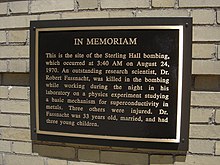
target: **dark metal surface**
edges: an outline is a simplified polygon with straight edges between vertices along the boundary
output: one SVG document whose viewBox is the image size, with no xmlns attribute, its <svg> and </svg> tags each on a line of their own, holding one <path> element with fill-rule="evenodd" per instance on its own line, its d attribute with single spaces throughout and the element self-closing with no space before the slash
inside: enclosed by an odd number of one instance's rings
<svg viewBox="0 0 220 165">
<path fill-rule="evenodd" d="M 99 19 L 77 20 L 47 21 L 35 21 L 31 22 L 31 68 L 31 124 L 32 140 L 38 140 L 67 142 L 71 143 L 129 147 L 136 148 L 144 148 L 163 149 L 185 151 L 188 149 L 190 96 L 192 28 L 192 20 L 189 18 L 125 18 L 123 19 Z M 58 88 L 46 87 L 46 83 L 51 82 L 45 79 L 45 75 L 55 75 L 63 77 L 66 73 L 46 73 L 46 66 L 45 62 L 47 59 L 44 54 L 48 52 L 60 53 L 64 54 L 68 52 L 88 54 L 93 53 L 105 54 L 106 52 L 126 54 L 133 52 L 147 53 L 151 54 L 156 53 L 164 53 L 169 54 L 169 75 L 160 75 L 160 77 L 169 79 L 169 83 L 164 85 L 169 86 L 169 91 L 161 92 L 160 87 L 164 83 L 153 83 L 155 90 L 149 91 L 148 86 L 152 83 L 142 82 L 109 82 L 105 81 L 106 74 L 77 74 L 79 76 L 87 76 L 91 81 L 94 76 L 103 78 L 102 84 L 108 85 L 108 90 L 93 90 L 88 87 L 91 85 L 100 83 L 95 81 L 83 82 L 86 89 L 79 91 L 80 96 L 61 96 L 60 98 L 66 100 L 62 103 L 57 103 L 62 106 L 62 110 L 50 110 L 50 112 L 64 112 L 69 113 L 67 99 L 81 99 L 86 98 L 80 95 L 84 91 L 87 94 L 93 91 L 104 92 L 109 95 L 105 98 L 101 97 L 93 98 L 96 102 L 94 105 L 80 104 L 84 108 L 84 112 L 71 112 L 71 114 L 77 114 L 81 116 L 80 119 L 72 118 L 68 118 L 69 121 L 77 122 L 82 121 L 84 114 L 93 114 L 100 115 L 102 113 L 93 113 L 88 110 L 92 107 L 104 107 L 105 111 L 102 116 L 106 117 L 113 115 L 110 110 L 116 107 L 109 103 L 112 101 L 140 101 L 144 102 L 149 101 L 157 102 L 157 100 L 142 97 L 149 92 L 151 94 L 158 93 L 169 95 L 169 108 L 167 106 L 169 122 L 165 123 L 153 122 L 125 122 L 120 120 L 114 121 L 106 120 L 95 120 L 99 126 L 97 127 L 80 127 L 46 124 L 46 105 L 58 105 L 55 103 L 47 103 L 45 98 L 59 98 L 54 95 L 47 96 L 46 90 L 68 91 L 73 93 L 74 89 L 67 89 L 62 86 L 69 81 L 62 80 L 62 81 L 53 80 L 59 84 Z M 107 38 L 137 38 L 138 45 L 83 45 L 79 46 L 73 45 L 73 38 L 100 38 L 98 37 Z M 136 65 L 138 61 L 145 62 L 155 62 L 160 65 L 163 60 L 159 59 L 143 59 L 143 54 L 140 59 L 130 58 L 123 59 L 123 66 L 119 67 L 115 66 L 97 66 L 99 61 L 106 61 L 105 58 L 98 59 L 96 58 L 83 58 L 86 63 L 92 62 L 95 64 L 94 68 L 104 71 L 108 69 L 126 69 L 130 73 L 134 70 L 143 69 L 143 67 L 137 66 L 129 67 L 124 64 L 131 61 Z M 129 91 L 130 93 L 143 95 L 140 99 L 134 98 L 115 98 L 109 97 L 113 93 L 126 93 L 130 85 L 136 85 L 143 86 L 143 89 L 139 91 Z M 149 117 L 158 117 L 159 110 L 163 108 L 161 100 L 158 107 L 151 106 L 146 108 L 152 110 L 153 114 L 149 115 L 134 115 L 135 118 L 141 116 L 142 119 Z M 133 78 L 137 77 L 143 80 L 147 77 L 155 79 L 155 75 L 148 75 L 144 74 L 136 75 L 135 74 L 121 75 L 111 75 L 124 79 L 127 77 Z M 159 28 L 163 26 L 179 26 L 183 27 L 183 48 L 180 48 L 179 37 L 179 29 Z M 118 118 L 125 116 L 131 116 L 130 112 L 131 108 L 144 108 L 139 106 L 117 106 L 126 111 L 121 114 L 117 114 Z M 178 141 L 177 137 L 178 115 L 178 98 L 177 98 L 179 91 L 181 94 L 180 121 L 181 125 L 179 129 L 180 136 Z M 75 66 L 75 67 L 59 65 L 57 67 L 60 72 L 63 68 L 76 69 L 90 69 L 92 66 Z M 61 58 L 57 60 L 62 64 L 65 61 L 76 61 L 80 62 L 82 59 L 73 59 Z M 144 69 L 153 69 L 159 74 L 161 70 L 162 66 L 153 66 Z M 181 69 L 182 71 L 181 93 L 179 88 L 179 75 Z M 98 102 L 100 98 L 107 101 L 107 104 L 101 106 Z M 111 65 L 116 61 L 122 60 L 112 58 L 107 60 Z M 179 58 L 179 49 L 183 49 L 183 55 L 182 62 Z M 119 85 L 124 88 L 121 90 L 114 90 L 113 85 Z M 100 29 L 90 30 L 89 27 L 99 27 Z M 139 28 L 142 26 L 151 26 L 154 28 Z M 68 76 L 74 76 L 75 74 L 69 72 Z M 83 121 L 92 122 L 92 118 Z M 117 27 L 129 27 L 127 28 L 117 29 Z M 89 29 L 85 30 L 79 30 L 84 27 Z M 180 61 L 184 68 L 180 68 Z M 75 106 L 79 106 L 79 104 L 70 104 Z M 64 28 L 74 28 L 67 30 Z M 91 99 L 87 95 L 86 99 Z M 58 119 L 53 117 L 49 119 Z M 46 30 L 41 29 L 46 27 Z"/>
</svg>

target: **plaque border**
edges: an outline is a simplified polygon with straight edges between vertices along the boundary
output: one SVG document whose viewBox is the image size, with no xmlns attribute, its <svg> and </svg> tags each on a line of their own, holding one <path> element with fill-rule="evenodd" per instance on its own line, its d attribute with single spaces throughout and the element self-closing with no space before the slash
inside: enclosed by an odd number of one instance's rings
<svg viewBox="0 0 220 165">
<path fill-rule="evenodd" d="M 99 146 L 110 146 L 132 148 L 156 149 L 163 150 L 168 150 L 176 153 L 182 152 L 186 153 L 188 149 L 189 137 L 189 129 L 190 107 L 190 99 L 191 95 L 190 93 L 191 87 L 192 53 L 192 17 L 139 17 L 135 18 L 96 18 L 86 19 L 50 20 L 30 21 L 30 103 L 31 101 L 30 107 L 31 115 L 30 113 L 31 125 L 31 138 L 33 143 L 37 143 L 45 141 L 71 143 L 79 145 L 79 144 L 83 144 Z M 153 142 L 137 141 L 116 140 L 108 139 L 82 138 L 58 135 L 42 134 L 37 132 L 36 123 L 36 96 L 38 92 L 36 94 L 35 77 L 36 73 L 35 66 L 35 62 L 36 30 L 39 29 L 59 28 L 82 27 L 80 28 L 91 27 L 116 26 L 120 27 L 129 26 L 135 27 L 146 26 L 179 26 L 179 25 L 183 27 L 183 57 L 182 70 L 183 74 L 182 79 L 182 101 L 181 114 L 179 115 L 180 119 L 180 137 L 179 142 L 159 142 L 151 141 Z"/>
<path fill-rule="evenodd" d="M 35 95 L 36 106 L 35 111 L 36 109 L 36 133 L 39 134 L 65 136 L 83 138 L 105 139 L 110 140 L 124 140 L 129 141 L 152 142 L 168 142 L 179 143 L 180 141 L 181 120 L 182 106 L 182 88 L 183 66 L 183 25 L 156 26 L 148 25 L 150 26 L 145 25 L 147 26 L 105 26 L 71 27 L 67 27 L 45 28 L 36 28 L 35 33 L 36 36 L 35 41 L 35 82 L 36 86 L 35 87 L 35 91 L 36 97 Z M 140 138 L 134 137 L 114 136 L 85 134 L 75 133 L 68 133 L 62 132 L 48 131 L 40 130 L 39 125 L 39 97 L 38 93 L 39 89 L 39 70 L 38 66 L 39 58 L 39 49 L 38 51 L 39 45 L 39 32 L 52 31 L 68 31 L 91 30 L 162 30 L 168 30 L 172 29 L 179 30 L 179 38 L 178 71 L 178 82 L 177 103 L 177 107 L 176 130 L 176 137 L 175 139 L 169 138 L 170 139 L 160 138 Z"/>
</svg>

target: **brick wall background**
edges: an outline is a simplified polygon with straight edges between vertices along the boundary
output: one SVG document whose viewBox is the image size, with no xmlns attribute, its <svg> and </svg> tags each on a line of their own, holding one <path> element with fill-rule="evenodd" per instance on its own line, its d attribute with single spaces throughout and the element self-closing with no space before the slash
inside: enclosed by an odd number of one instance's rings
<svg viewBox="0 0 220 165">
<path fill-rule="evenodd" d="M 220 159 L 220 0 L 112 0 L 1 0 L 0 3 L 0 165 L 95 165 L 108 163 L 113 164 L 125 164 L 132 165 L 136 164 L 147 165 L 157 164 L 170 165 L 219 165 Z M 77 145 L 56 143 L 31 143 L 30 136 L 30 119 L 29 56 L 29 20 L 62 19 L 91 18 L 134 17 L 154 17 L 177 17 L 181 16 L 188 17 L 193 17 L 193 46 L 191 107 L 190 128 L 190 138 L 189 151 L 186 156 L 179 154 L 132 148 L 130 149 L 125 148 Z"/>
</svg>

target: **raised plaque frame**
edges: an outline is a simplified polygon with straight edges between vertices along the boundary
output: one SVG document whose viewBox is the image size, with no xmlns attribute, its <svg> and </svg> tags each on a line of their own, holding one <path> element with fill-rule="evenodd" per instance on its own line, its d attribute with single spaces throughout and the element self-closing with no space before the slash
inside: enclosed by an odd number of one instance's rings
<svg viewBox="0 0 220 165">
<path fill-rule="evenodd" d="M 125 18 L 121 19 L 95 19 L 73 20 L 51 21 L 35 21 L 31 22 L 31 62 L 31 122 L 32 140 L 40 140 L 53 141 L 87 144 L 128 147 L 137 148 L 145 148 L 162 149 L 186 151 L 188 149 L 189 123 L 190 95 L 191 64 L 192 26 L 192 22 L 191 18 Z M 40 70 L 38 64 L 40 62 L 38 50 L 39 38 L 38 34 L 41 32 L 72 31 L 76 31 L 109 30 L 126 30 L 129 29 L 134 29 L 138 30 L 149 29 L 175 29 L 179 30 L 179 42 L 177 43 L 179 46 L 178 73 L 178 84 L 177 105 L 176 138 L 152 138 L 134 137 L 93 135 L 89 134 L 50 131 L 41 130 L 39 127 L 40 118 L 39 111 L 40 102 L 39 104 L 39 74 Z"/>
</svg>

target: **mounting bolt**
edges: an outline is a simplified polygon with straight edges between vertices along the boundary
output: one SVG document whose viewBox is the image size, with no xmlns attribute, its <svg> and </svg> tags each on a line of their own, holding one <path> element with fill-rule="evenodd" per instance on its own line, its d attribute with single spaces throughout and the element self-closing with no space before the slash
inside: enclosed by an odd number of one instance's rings
<svg viewBox="0 0 220 165">
<path fill-rule="evenodd" d="M 185 23 L 185 27 L 188 27 L 189 24 L 187 23 Z"/>
<path fill-rule="evenodd" d="M 185 139 L 183 138 L 181 140 L 183 144 L 185 141 Z"/>
</svg>

